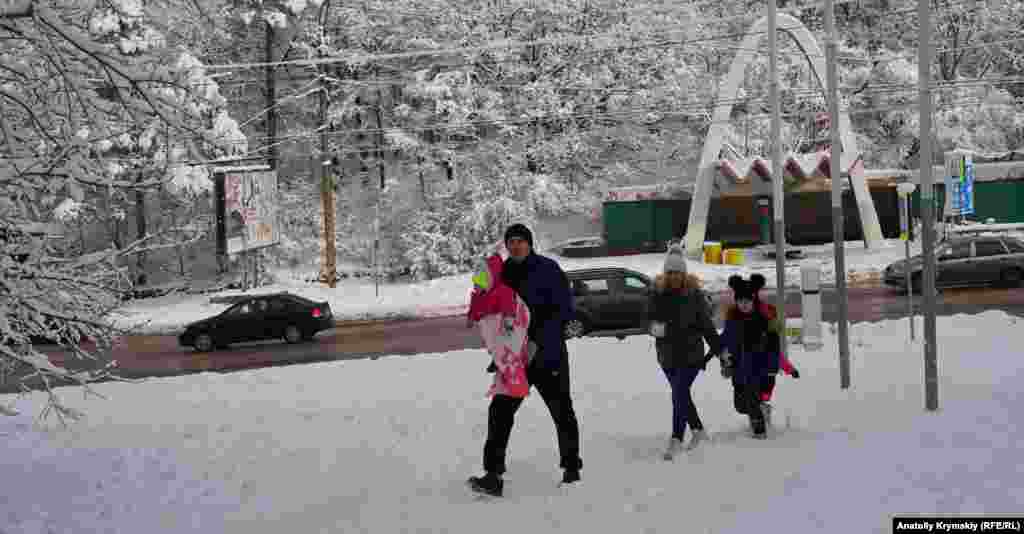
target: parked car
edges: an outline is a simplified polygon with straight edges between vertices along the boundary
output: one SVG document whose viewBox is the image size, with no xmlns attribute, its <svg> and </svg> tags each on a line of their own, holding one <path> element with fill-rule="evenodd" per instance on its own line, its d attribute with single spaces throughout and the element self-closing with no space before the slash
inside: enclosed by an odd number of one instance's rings
<svg viewBox="0 0 1024 534">
<path fill-rule="evenodd" d="M 957 237 L 941 242 L 936 248 L 936 287 L 941 288 L 963 287 L 996 284 L 1018 287 L 1024 277 L 1024 242 L 1016 238 L 996 235 L 980 235 L 968 237 Z M 884 280 L 887 285 L 906 289 L 906 272 L 910 269 L 911 287 L 914 292 L 921 292 L 922 283 L 923 261 L 920 254 L 907 260 L 901 260 L 888 265 L 884 272 Z"/>
<path fill-rule="evenodd" d="M 316 302 L 290 293 L 275 293 L 244 298 L 216 316 L 189 324 L 179 338 L 179 344 L 204 352 L 215 348 L 225 348 L 232 343 L 282 338 L 289 343 L 312 339 L 317 332 L 333 327 L 334 323 L 332 311 L 328 302 Z"/>
<path fill-rule="evenodd" d="M 654 282 L 648 276 L 625 268 L 592 268 L 566 271 L 573 294 L 577 315 L 565 324 L 565 338 L 571 338 L 592 335 L 600 336 L 608 335 L 623 339 L 629 335 L 643 334 L 647 332 L 647 314 L 649 298 Z"/>
<path fill-rule="evenodd" d="M 552 251 L 563 257 L 572 258 L 590 258 L 608 255 L 608 249 L 605 240 L 599 236 L 590 236 L 570 239 L 559 243 L 551 247 Z"/>
</svg>

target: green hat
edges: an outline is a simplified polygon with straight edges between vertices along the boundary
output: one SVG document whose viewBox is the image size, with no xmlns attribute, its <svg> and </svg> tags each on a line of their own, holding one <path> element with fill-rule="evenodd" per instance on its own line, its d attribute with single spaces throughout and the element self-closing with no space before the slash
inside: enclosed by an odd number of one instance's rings
<svg viewBox="0 0 1024 534">
<path fill-rule="evenodd" d="M 485 269 L 476 273 L 472 278 L 474 285 L 480 288 L 485 291 L 489 289 L 491 284 L 490 275 L 489 271 Z"/>
</svg>

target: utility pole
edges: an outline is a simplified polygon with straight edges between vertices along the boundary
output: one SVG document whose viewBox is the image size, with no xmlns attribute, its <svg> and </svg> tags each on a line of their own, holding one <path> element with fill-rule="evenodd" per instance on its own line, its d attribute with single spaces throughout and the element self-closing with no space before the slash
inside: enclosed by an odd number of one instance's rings
<svg viewBox="0 0 1024 534">
<path fill-rule="evenodd" d="M 320 180 L 322 220 L 322 239 L 321 243 L 322 255 L 320 279 L 331 288 L 335 288 L 337 282 L 335 236 L 335 205 L 334 182 L 329 157 L 328 120 L 329 98 L 326 65 L 321 64 L 320 69 L 319 119 L 320 137 L 320 146 L 315 163 Z M 319 56 L 324 58 L 324 49 L 326 45 L 326 25 L 330 1 L 326 0 L 321 7 Z"/>
<path fill-rule="evenodd" d="M 769 0 L 768 34 L 770 61 L 770 84 L 771 116 L 770 148 L 772 165 L 776 262 L 777 275 L 776 306 L 782 329 L 781 342 L 783 351 L 786 350 L 787 343 L 785 305 L 786 290 L 785 281 L 785 237 L 783 176 L 781 147 L 781 104 L 779 98 L 779 91 L 777 51 L 777 0 Z"/>
<path fill-rule="evenodd" d="M 840 134 L 840 107 L 837 74 L 837 59 L 838 37 L 835 26 L 834 0 L 825 0 L 827 85 L 830 120 L 830 161 L 831 195 L 835 274 L 839 305 L 838 324 L 839 361 L 841 389 L 848 389 L 851 383 L 848 326 L 848 295 L 845 262 L 845 223 L 842 200 L 842 187 L 843 181 L 841 163 L 843 149 Z"/>
<path fill-rule="evenodd" d="M 924 321 L 924 369 L 925 403 L 927 410 L 934 411 L 938 409 L 938 383 L 936 334 L 935 249 L 935 230 L 933 193 L 932 130 L 932 98 L 930 92 L 932 53 L 932 37 L 931 2 L 921 0 L 918 4 L 919 18 L 919 86 L 920 162 L 921 216 L 923 220 L 922 243 L 923 270 L 922 301 L 922 310 Z"/>
<path fill-rule="evenodd" d="M 271 170 L 276 170 L 278 157 L 277 136 L 276 80 L 275 67 L 270 64 L 274 62 L 273 53 L 275 34 L 273 26 L 268 21 L 265 25 L 265 60 L 268 65 L 265 67 L 266 101 L 267 114 L 266 119 L 266 135 L 268 142 L 267 163 Z"/>
</svg>

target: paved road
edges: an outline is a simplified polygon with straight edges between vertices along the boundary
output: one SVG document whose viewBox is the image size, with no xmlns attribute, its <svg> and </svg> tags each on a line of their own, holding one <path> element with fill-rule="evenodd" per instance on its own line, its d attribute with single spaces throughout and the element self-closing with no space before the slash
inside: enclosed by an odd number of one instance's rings
<svg viewBox="0 0 1024 534">
<path fill-rule="evenodd" d="M 173 336 L 136 336 L 125 339 L 113 352 L 124 377 L 162 376 L 209 370 L 230 370 L 315 361 L 362 358 L 393 354 L 404 355 L 442 352 L 483 346 L 475 330 L 466 328 L 463 316 L 441 318 L 362 323 L 341 326 L 321 333 L 312 342 L 294 345 L 272 342 L 236 345 L 226 350 L 203 354 L 179 347 Z M 950 315 L 960 313 L 973 314 L 992 309 L 1000 309 L 1024 318 L 1024 288 L 980 288 L 944 291 L 939 297 L 938 315 Z M 849 290 L 849 309 L 851 322 L 875 321 L 906 317 L 906 296 L 884 287 L 856 287 Z M 823 321 L 835 322 L 838 311 L 835 288 L 825 287 L 822 292 Z M 787 296 L 787 317 L 800 317 L 800 292 L 789 292 Z M 52 352 L 51 357 L 59 364 L 65 355 Z M 920 296 L 914 296 L 916 313 L 920 315 Z M 716 298 L 730 298 L 726 292 Z M 0 383 L 0 392 L 5 390 L 4 384 Z M 775 295 L 766 294 L 770 301 Z"/>
</svg>

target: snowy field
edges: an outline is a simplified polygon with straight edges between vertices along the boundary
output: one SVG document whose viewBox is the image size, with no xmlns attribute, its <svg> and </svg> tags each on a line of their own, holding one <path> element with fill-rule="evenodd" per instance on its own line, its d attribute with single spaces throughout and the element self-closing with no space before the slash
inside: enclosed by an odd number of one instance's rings
<svg viewBox="0 0 1024 534">
<path fill-rule="evenodd" d="M 464 314 L 470 288 L 469 275 L 456 275 L 418 283 L 381 284 L 378 295 L 373 280 L 351 279 L 340 281 L 335 289 L 305 282 L 311 273 L 277 272 L 276 277 L 280 282 L 258 289 L 258 293 L 287 291 L 319 301 L 327 300 L 338 320 L 375 319 L 393 317 L 422 317 Z M 145 333 L 177 333 L 188 323 L 223 311 L 228 305 L 210 303 L 210 295 L 187 295 L 179 294 L 133 302 L 122 309 L 118 322 Z M 888 264 L 905 256 L 903 241 L 887 240 L 875 251 L 867 251 L 860 241 L 846 243 L 847 280 L 852 283 L 878 278 Z M 688 261 L 688 269 L 701 275 L 707 288 L 713 291 L 726 290 L 728 277 L 733 274 L 747 275 L 758 271 L 766 276 L 769 288 L 776 287 L 775 259 L 751 258 L 742 266 L 707 264 L 694 261 Z M 575 259 L 553 256 L 567 270 L 595 267 L 625 267 L 653 277 L 662 270 L 664 253 L 587 259 Z M 787 261 L 786 278 L 788 287 L 798 287 L 800 280 L 800 267 L 805 261 L 821 265 L 823 284 L 833 284 L 835 280 L 833 246 L 829 244 L 803 247 L 805 259 Z M 918 245 L 912 245 L 911 254 L 919 253 Z M 219 295 L 240 294 L 233 290 Z"/>
<path fill-rule="evenodd" d="M 559 475 L 553 426 L 536 392 L 522 406 L 512 438 L 504 500 L 476 503 L 463 486 L 467 476 L 478 473 L 486 423 L 487 355 L 480 350 L 272 368 L 226 374 L 208 373 L 129 384 L 104 383 L 95 387 L 109 399 L 83 399 L 72 389 L 61 392 L 89 417 L 65 429 L 34 423 L 45 398 L 0 396 L 0 402 L 18 408 L 23 415 L 0 418 L 6 452 L 0 458 L 0 530 L 6 534 L 93 533 L 398 533 L 691 532 L 888 533 L 895 514 L 1019 514 L 1024 497 L 1024 430 L 1019 423 L 1024 403 L 1024 361 L 1019 352 L 1020 324 L 1000 311 L 939 318 L 940 412 L 924 411 L 921 346 L 907 342 L 907 321 L 852 325 L 852 389 L 840 390 L 835 350 L 809 353 L 793 346 L 791 358 L 801 371 L 800 380 L 780 376 L 775 399 L 776 429 L 765 442 L 747 438 L 744 419 L 732 410 L 731 390 L 713 362 L 695 385 L 695 397 L 714 442 L 667 464 L 660 456 L 671 423 L 668 385 L 657 366 L 650 338 L 572 340 L 573 386 L 582 435 L 583 483 L 566 491 L 555 486 Z M 825 348 L 836 343 L 826 327 Z"/>
</svg>

